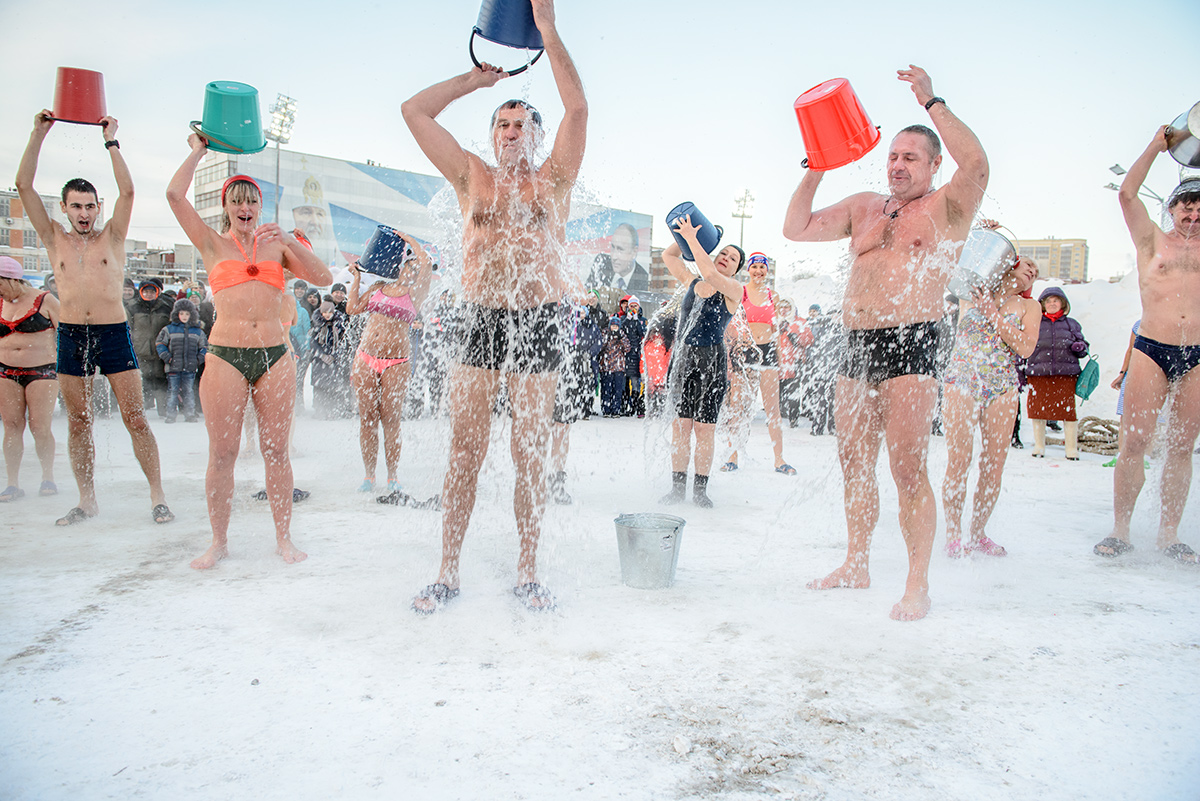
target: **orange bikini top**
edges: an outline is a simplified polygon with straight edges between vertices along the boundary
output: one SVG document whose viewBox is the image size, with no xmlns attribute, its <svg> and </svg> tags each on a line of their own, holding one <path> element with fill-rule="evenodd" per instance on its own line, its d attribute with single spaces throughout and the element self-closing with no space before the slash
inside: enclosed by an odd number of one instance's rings
<svg viewBox="0 0 1200 801">
<path fill-rule="evenodd" d="M 244 261 L 226 260 L 219 263 L 209 271 L 208 276 L 213 293 L 251 281 L 259 281 L 275 287 L 282 291 L 286 288 L 283 267 L 279 262 L 271 261 L 257 262 L 257 238 L 253 247 L 254 258 L 249 257 L 242 246 L 235 237 L 231 237 L 243 256 Z"/>
</svg>

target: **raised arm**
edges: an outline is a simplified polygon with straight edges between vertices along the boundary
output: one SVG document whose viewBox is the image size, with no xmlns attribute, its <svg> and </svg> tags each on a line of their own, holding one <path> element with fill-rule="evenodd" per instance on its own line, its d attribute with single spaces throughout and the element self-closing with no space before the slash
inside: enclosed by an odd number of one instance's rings
<svg viewBox="0 0 1200 801">
<path fill-rule="evenodd" d="M 348 315 L 357 315 L 364 311 L 374 290 L 383 284 L 382 281 L 374 283 L 366 293 L 361 293 L 361 280 L 362 274 L 359 264 L 356 260 L 348 268 L 352 275 L 351 283 L 347 293 L 346 310 Z"/>
<path fill-rule="evenodd" d="M 711 258 L 703 249 L 698 240 L 698 233 L 699 229 L 691 224 L 689 215 L 684 215 L 676 221 L 675 228 L 688 244 L 701 277 L 729 300 L 737 304 L 741 303 L 743 291 L 743 285 L 732 277 L 720 274 Z"/>
<path fill-rule="evenodd" d="M 418 263 L 418 270 L 415 278 L 408 282 L 408 288 L 414 307 L 419 310 L 428 293 L 432 276 L 433 268 L 432 259 L 426 249 L 412 235 L 402 232 L 398 232 L 403 240 L 409 245 Z"/>
<path fill-rule="evenodd" d="M 533 0 L 534 20 L 542 37 L 546 55 L 549 61 L 559 94 L 565 110 L 548 163 L 551 177 L 559 188 L 569 190 L 577 178 L 585 150 L 588 110 L 581 79 L 556 29 L 554 0 Z"/>
<path fill-rule="evenodd" d="M 487 64 L 424 89 L 401 105 L 401 111 L 406 123 L 421 149 L 439 171 L 454 187 L 460 195 L 465 191 L 469 177 L 470 155 L 463 149 L 449 132 L 436 121 L 436 117 L 454 101 L 480 88 L 490 87 L 508 74 Z"/>
<path fill-rule="evenodd" d="M 131 174 L 117 144 L 106 148 L 111 158 L 114 176 L 119 191 L 106 229 L 115 248 L 122 248 L 130 227 L 134 196 L 134 187 Z M 101 131 L 105 142 L 115 142 L 118 123 L 116 119 L 110 116 L 101 119 Z"/>
<path fill-rule="evenodd" d="M 41 145 L 55 121 L 50 111 L 44 109 L 34 117 L 34 127 L 19 166 L 15 181 L 17 190 L 26 214 L 29 218 L 36 232 L 47 245 L 53 245 L 55 232 L 62 229 L 52 222 L 33 186 Z"/>
<path fill-rule="evenodd" d="M 196 167 L 204 156 L 207 149 L 204 141 L 198 134 L 192 133 L 187 139 L 191 152 L 169 182 L 166 194 L 169 206 L 184 232 L 195 247 L 201 251 L 202 257 L 210 258 L 215 248 L 215 240 L 219 235 L 202 220 L 187 197 L 187 193 L 192 183 Z"/>
<path fill-rule="evenodd" d="M 944 189 L 948 219 L 951 224 L 969 224 L 978 209 L 989 180 L 989 164 L 981 144 L 974 134 L 947 106 L 945 102 L 935 102 L 927 110 L 933 124 L 944 143 L 946 150 L 957 165 L 957 169 Z M 909 83 L 918 102 L 924 107 L 935 97 L 930 77 L 922 68 L 910 64 L 909 69 L 897 71 L 899 79 Z"/>
<path fill-rule="evenodd" d="M 851 232 L 850 198 L 814 213 L 812 208 L 817 188 L 823 176 L 820 171 L 807 171 L 793 195 L 785 215 L 783 235 L 791 241 L 830 241 L 848 237 Z"/>
<path fill-rule="evenodd" d="M 1150 143 L 1144 151 L 1133 163 L 1126 174 L 1118 193 L 1118 198 L 1126 224 L 1137 250 L 1139 266 L 1154 253 L 1156 236 L 1161 230 L 1152 220 L 1139 195 L 1140 190 L 1157 155 L 1167 150 L 1166 126 L 1160 126 Z"/>
</svg>

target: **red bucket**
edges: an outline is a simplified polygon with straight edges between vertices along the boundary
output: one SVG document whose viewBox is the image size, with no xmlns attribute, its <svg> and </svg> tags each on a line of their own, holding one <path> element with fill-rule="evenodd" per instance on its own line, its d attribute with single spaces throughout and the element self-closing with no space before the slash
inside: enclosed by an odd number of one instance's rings
<svg viewBox="0 0 1200 801">
<path fill-rule="evenodd" d="M 53 108 L 55 121 L 99 125 L 101 119 L 107 115 L 102 74 L 94 71 L 60 66 L 57 71 L 57 77 Z"/>
<path fill-rule="evenodd" d="M 805 145 L 810 169 L 818 171 L 832 170 L 858 160 L 867 154 L 881 139 L 879 129 L 873 125 L 847 79 L 839 78 L 826 81 L 812 88 L 796 99 L 794 106 Z"/>
</svg>

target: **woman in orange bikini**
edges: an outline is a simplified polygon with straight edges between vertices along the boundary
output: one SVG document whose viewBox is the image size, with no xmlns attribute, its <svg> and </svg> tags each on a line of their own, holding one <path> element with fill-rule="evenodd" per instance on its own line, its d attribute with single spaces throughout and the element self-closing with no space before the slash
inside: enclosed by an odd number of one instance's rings
<svg viewBox="0 0 1200 801">
<path fill-rule="evenodd" d="M 767 283 L 769 262 L 765 253 L 751 253 L 748 262 L 749 283 L 743 288 L 742 305 L 755 344 L 763 355 L 756 369 L 746 370 L 752 385 L 757 384 L 761 392 L 768 431 L 774 448 L 775 472 L 795 476 L 796 470 L 784 461 L 779 396 L 780 378 L 777 345 L 777 330 L 775 308 L 776 298 Z M 733 452 L 729 461 L 720 469 L 725 472 L 738 469 L 737 452 Z"/>
<path fill-rule="evenodd" d="M 209 568 L 228 555 L 227 538 L 234 484 L 234 473 L 246 404 L 252 401 L 258 417 L 260 449 L 265 463 L 267 492 L 276 529 L 277 552 L 290 564 L 307 558 L 293 543 L 290 536 L 293 480 L 288 448 L 288 433 L 293 413 L 295 366 L 288 356 L 287 337 L 278 313 L 285 284 L 284 268 L 315 285 L 329 285 L 333 279 L 327 267 L 291 234 L 272 223 L 259 225 L 262 193 L 249 176 L 233 176 L 223 184 L 221 234 L 206 225 L 186 197 L 197 166 L 206 153 L 206 141 L 194 133 L 187 139 L 192 151 L 169 183 L 166 197 L 177 220 L 208 266 L 216 313 L 200 391 L 210 443 L 206 491 L 213 541 L 208 550 L 190 564 L 195 569 Z"/>
<path fill-rule="evenodd" d="M 353 316 L 367 311 L 369 318 L 353 362 L 351 381 L 357 393 L 360 422 L 360 440 L 365 476 L 359 491 L 370 492 L 375 489 L 375 471 L 379 446 L 378 428 L 382 423 L 388 494 L 400 493 L 397 470 L 401 447 L 401 416 L 412 367 L 411 323 L 416 320 L 429 289 L 432 272 L 432 259 L 412 236 L 396 231 L 415 255 L 399 266 L 399 275 L 392 281 L 376 280 L 365 293 L 360 293 L 362 273 L 357 262 L 349 267 L 353 275 L 347 301 L 347 312 Z M 415 270 L 409 266 L 414 259 L 417 266 Z"/>
</svg>

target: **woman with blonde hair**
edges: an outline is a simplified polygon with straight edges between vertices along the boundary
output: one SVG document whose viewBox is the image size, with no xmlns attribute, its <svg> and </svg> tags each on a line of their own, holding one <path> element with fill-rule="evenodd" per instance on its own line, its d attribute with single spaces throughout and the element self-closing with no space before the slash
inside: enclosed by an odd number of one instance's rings
<svg viewBox="0 0 1200 801">
<path fill-rule="evenodd" d="M 288 355 L 287 336 L 280 319 L 285 269 L 316 285 L 328 285 L 333 280 L 328 269 L 306 246 L 275 223 L 260 224 L 262 190 L 250 176 L 236 175 L 227 179 L 221 190 L 221 232 L 207 226 L 186 197 L 197 167 L 206 152 L 206 141 L 194 132 L 187 140 L 192 151 L 168 184 L 167 198 L 174 215 L 206 265 L 216 311 L 200 392 L 209 436 L 209 462 L 206 477 L 206 493 L 213 540 L 207 551 L 190 564 L 195 569 L 209 568 L 228 555 L 227 538 L 234 486 L 233 474 L 239 448 L 245 407 L 252 402 L 258 418 L 260 450 L 264 459 L 267 491 L 276 531 L 277 552 L 290 564 L 307 558 L 290 539 L 293 480 L 288 445 L 295 393 L 295 365 Z"/>
<path fill-rule="evenodd" d="M 370 492 L 375 489 L 375 476 L 379 447 L 379 428 L 383 429 L 383 447 L 388 494 L 400 493 L 397 471 L 401 448 L 401 423 L 404 404 L 413 368 L 412 323 L 418 319 L 420 310 L 428 294 L 432 275 L 432 259 L 426 250 L 409 234 L 397 232 L 413 255 L 400 265 L 395 280 L 377 280 L 364 292 L 360 292 L 362 271 L 357 262 L 349 266 L 353 276 L 347 299 L 347 311 L 351 316 L 366 312 L 369 316 L 353 361 L 351 380 L 357 394 L 360 422 L 360 442 L 365 476 L 359 491 Z"/>
</svg>

